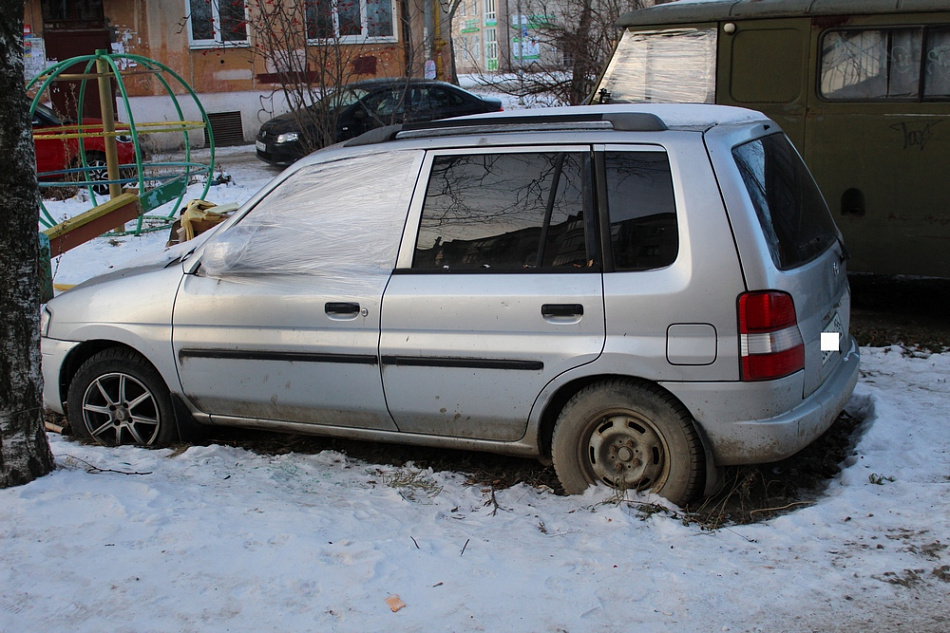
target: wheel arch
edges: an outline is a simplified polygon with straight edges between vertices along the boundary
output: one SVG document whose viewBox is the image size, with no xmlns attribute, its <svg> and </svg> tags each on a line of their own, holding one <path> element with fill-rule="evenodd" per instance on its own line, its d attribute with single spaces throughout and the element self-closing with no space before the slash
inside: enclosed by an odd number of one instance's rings
<svg viewBox="0 0 950 633">
<path fill-rule="evenodd" d="M 58 379 L 58 394 L 61 402 L 66 404 L 69 386 L 81 366 L 93 355 L 110 348 L 123 348 L 145 357 L 139 351 L 128 345 L 108 340 L 92 340 L 82 342 L 70 351 L 62 363 Z"/>
<path fill-rule="evenodd" d="M 132 345 L 112 340 L 96 339 L 82 342 L 69 352 L 62 365 L 58 380 L 58 392 L 60 400 L 64 405 L 68 404 L 68 392 L 70 384 L 83 364 L 96 354 L 109 349 L 122 349 L 139 356 L 143 361 L 152 367 L 165 382 L 171 397 L 176 428 L 179 439 L 196 435 L 200 425 L 193 417 L 189 408 L 173 385 L 169 385 L 161 371 L 146 355 Z M 64 410 L 68 411 L 65 405 Z"/>
<path fill-rule="evenodd" d="M 539 458 L 546 463 L 551 463 L 553 436 L 557 420 L 564 406 L 581 390 L 595 383 L 617 380 L 648 385 L 661 390 L 686 411 L 693 427 L 699 438 L 705 458 L 706 479 L 704 496 L 711 494 L 719 483 L 720 469 L 715 463 L 710 442 L 705 431 L 682 401 L 672 392 L 659 383 L 641 377 L 612 373 L 606 373 L 577 377 L 557 387 L 553 394 L 546 401 L 541 412 L 537 432 Z"/>
</svg>

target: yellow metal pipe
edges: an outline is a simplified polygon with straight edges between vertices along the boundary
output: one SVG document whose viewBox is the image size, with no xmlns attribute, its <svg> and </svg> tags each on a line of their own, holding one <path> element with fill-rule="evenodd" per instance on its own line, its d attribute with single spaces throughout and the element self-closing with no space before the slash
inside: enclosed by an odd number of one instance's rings
<svg viewBox="0 0 950 633">
<path fill-rule="evenodd" d="M 69 74 L 65 73 L 58 75 L 53 78 L 54 81 L 73 81 L 96 80 L 100 79 L 102 75 L 98 73 L 77 73 Z M 119 73 L 122 77 L 126 77 L 138 75 L 152 75 L 159 74 L 159 69 L 143 69 L 145 70 L 123 71 Z M 114 73 L 107 71 L 105 75 L 110 78 L 114 77 Z"/>
<path fill-rule="evenodd" d="M 109 67 L 103 58 L 99 57 L 96 62 L 98 74 L 98 81 L 100 104 L 108 178 L 112 181 L 117 181 L 120 177 L 118 154 L 115 136 L 115 119 L 114 102 L 111 84 L 112 75 L 107 73 Z M 110 198 L 117 198 L 122 192 L 121 185 L 112 182 L 109 186 Z"/>
<path fill-rule="evenodd" d="M 53 139 L 70 139 L 87 138 L 93 136 L 104 136 L 108 135 L 114 137 L 130 134 L 130 130 L 122 129 L 107 132 L 98 126 L 75 126 L 64 126 L 37 130 L 34 134 L 34 138 L 46 140 Z M 194 129 L 203 129 L 206 125 L 202 122 L 190 121 L 175 123 L 157 122 L 136 124 L 136 129 L 142 133 L 176 132 Z"/>
</svg>

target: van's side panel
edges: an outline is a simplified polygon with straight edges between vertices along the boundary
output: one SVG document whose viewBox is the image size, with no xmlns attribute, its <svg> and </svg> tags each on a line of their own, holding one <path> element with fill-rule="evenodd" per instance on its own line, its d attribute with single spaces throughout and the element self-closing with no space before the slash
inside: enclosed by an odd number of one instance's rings
<svg viewBox="0 0 950 633">
<path fill-rule="evenodd" d="M 745 107 L 762 111 L 779 124 L 796 146 L 801 149 L 804 143 L 806 110 L 810 88 L 808 68 L 810 33 L 810 19 L 800 18 L 746 21 L 734 24 L 735 30 L 730 33 L 724 30 L 724 24 L 719 25 L 719 49 L 716 103 Z"/>
<path fill-rule="evenodd" d="M 832 100 L 821 94 L 821 56 L 832 34 L 855 30 L 908 32 L 908 27 L 942 23 L 950 27 L 950 11 L 943 15 L 929 14 L 854 17 L 844 23 L 826 27 L 816 20 L 812 35 L 812 64 L 813 79 L 805 131 L 804 156 L 822 190 L 852 254 L 849 270 L 875 273 L 950 276 L 950 146 L 950 95 L 945 100 Z M 944 68 L 950 74 L 950 50 Z"/>
<path fill-rule="evenodd" d="M 805 159 L 826 198 L 852 257 L 850 271 L 950 277 L 950 154 L 950 49 L 950 6 L 941 0 L 849 1 L 775 0 L 767 3 L 739 0 L 735 2 L 667 4 L 627 13 L 619 22 L 628 29 L 614 57 L 642 55 L 647 43 L 632 48 L 630 34 L 653 34 L 670 48 L 675 34 L 694 29 L 716 29 L 716 102 L 760 110 L 781 125 Z M 923 35 L 919 54 L 909 50 L 897 37 L 877 52 L 865 42 L 853 44 L 853 64 L 844 64 L 850 71 L 888 82 L 889 93 L 879 98 L 828 94 L 828 81 L 822 72 L 823 57 L 832 47 L 828 34 L 857 29 L 888 31 L 918 29 Z M 890 84 L 895 75 L 874 72 L 883 65 L 908 67 L 938 88 L 928 94 L 894 92 Z M 593 96 L 594 101 L 608 99 L 599 89 L 608 85 L 612 101 L 635 102 L 637 92 L 609 72 L 619 64 L 613 59 Z M 661 85 L 654 84 L 652 101 L 677 101 L 675 93 L 665 89 L 686 77 L 667 72 Z M 685 45 L 681 54 L 694 57 L 703 54 Z"/>
</svg>

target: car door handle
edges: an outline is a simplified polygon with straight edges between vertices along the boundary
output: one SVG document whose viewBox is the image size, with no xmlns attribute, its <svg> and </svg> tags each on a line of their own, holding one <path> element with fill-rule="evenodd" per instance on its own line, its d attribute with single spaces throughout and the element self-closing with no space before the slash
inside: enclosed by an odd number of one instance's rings
<svg viewBox="0 0 950 633">
<path fill-rule="evenodd" d="M 546 318 L 557 317 L 578 317 L 583 316 L 584 312 L 583 304 L 543 304 L 541 310 L 542 316 Z"/>
<path fill-rule="evenodd" d="M 331 316 L 355 316 L 360 313 L 360 306 L 358 303 L 344 302 L 327 302 L 325 305 L 325 313 Z"/>
</svg>

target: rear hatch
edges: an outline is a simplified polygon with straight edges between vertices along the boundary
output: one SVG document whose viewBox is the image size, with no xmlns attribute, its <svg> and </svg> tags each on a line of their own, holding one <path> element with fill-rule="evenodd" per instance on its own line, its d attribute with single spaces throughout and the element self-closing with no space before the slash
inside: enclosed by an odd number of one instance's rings
<svg viewBox="0 0 950 633">
<path fill-rule="evenodd" d="M 834 370 L 849 344 L 850 296 L 845 267 L 847 253 L 825 201 L 806 166 L 785 135 L 777 132 L 777 125 L 758 125 L 760 136 L 749 130 L 730 139 L 728 158 L 723 148 L 713 157 L 727 202 L 749 291 L 775 291 L 789 295 L 792 299 L 804 354 L 803 398 L 815 391 Z"/>
</svg>

